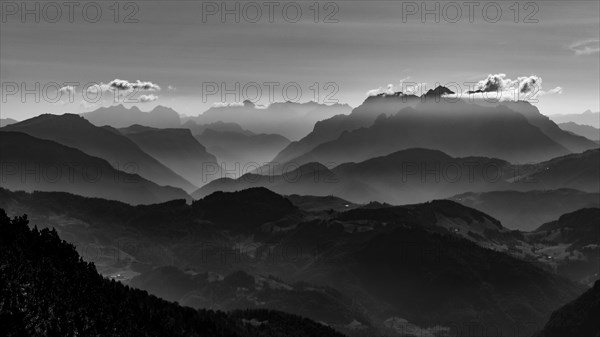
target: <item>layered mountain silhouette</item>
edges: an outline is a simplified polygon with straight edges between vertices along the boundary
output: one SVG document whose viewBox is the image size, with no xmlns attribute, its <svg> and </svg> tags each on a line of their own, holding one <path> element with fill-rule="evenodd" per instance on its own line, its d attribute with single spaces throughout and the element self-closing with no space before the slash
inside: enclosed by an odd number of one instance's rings
<svg viewBox="0 0 600 337">
<path fill-rule="evenodd" d="M 301 317 L 268 310 L 246 310 L 227 313 L 209 310 L 196 310 L 165 301 L 140 290 L 136 290 L 115 281 L 106 279 L 97 273 L 92 263 L 84 262 L 74 247 L 61 239 L 55 230 L 29 229 L 27 216 L 9 219 L 4 210 L 0 210 L 0 262 L 3 272 L 0 287 L 3 303 L 0 319 L 0 333 L 4 336 L 67 336 L 78 335 L 94 337 L 107 336 L 177 336 L 265 337 L 270 336 L 290 337 L 311 336 L 324 337 L 342 336 L 331 328 Z"/>
<path fill-rule="evenodd" d="M 414 107 L 419 101 L 419 97 L 412 95 L 405 95 L 401 93 L 397 93 L 392 95 L 384 94 L 380 94 L 376 96 L 370 96 L 359 106 L 351 111 L 353 112 L 348 115 L 339 115 L 323 120 L 317 122 L 310 133 L 298 141 L 294 141 L 277 155 L 273 160 L 274 163 L 283 164 L 291 161 L 309 152 L 319 145 L 336 139 L 344 132 L 372 125 L 376 118 L 381 114 L 391 115 L 405 107 Z"/>
<path fill-rule="evenodd" d="M 513 110 L 520 113 L 528 119 L 529 123 L 541 130 L 547 136 L 570 151 L 576 153 L 583 152 L 591 149 L 598 148 L 598 144 L 591 142 L 588 138 L 568 132 L 566 132 L 556 124 L 547 116 L 543 115 L 535 106 L 527 102 L 521 101 L 516 102 L 510 101 L 500 103 Z"/>
<path fill-rule="evenodd" d="M 345 104 L 333 104 L 329 105 L 312 102 L 303 103 L 287 102 L 279 102 L 273 103 L 265 107 L 258 107 L 248 100 L 243 102 L 243 105 L 239 105 L 211 108 L 196 117 L 188 117 L 183 121 L 192 120 L 199 124 L 207 124 L 221 121 L 222 122 L 238 123 L 244 128 L 256 133 L 276 133 L 290 139 L 299 139 L 309 133 L 316 122 L 325 119 L 341 114 L 346 114 L 350 113 L 351 107 Z"/>
<path fill-rule="evenodd" d="M 596 128 L 600 128 L 600 112 L 593 112 L 590 110 L 586 110 L 585 112 L 578 114 L 556 114 L 548 116 L 556 123 L 565 123 L 572 122 L 583 125 L 588 125 L 592 126 Z"/>
<path fill-rule="evenodd" d="M 221 177 L 221 170 L 216 157 L 207 151 L 205 147 L 196 140 L 189 129 L 158 129 L 136 125 L 118 130 L 125 135 L 141 148 L 145 152 L 149 154 L 192 183 L 197 186 L 201 186 L 214 179 Z"/>
<path fill-rule="evenodd" d="M 563 123 L 557 124 L 561 129 L 572 133 L 577 135 L 582 136 L 594 141 L 599 142 L 600 140 L 600 129 L 594 127 L 589 125 L 583 125 L 572 122 L 566 122 L 568 123 Z"/>
<path fill-rule="evenodd" d="M 23 133 L 0 131 L 0 150 L 2 166 L 2 187 L 12 190 L 35 191 L 61 191 L 68 192 L 83 196 L 118 200 L 131 204 L 149 204 L 162 202 L 174 199 L 189 199 L 188 195 L 181 189 L 167 186 L 160 186 L 137 175 L 117 170 L 110 165 L 106 160 L 91 156 L 77 149 L 65 146 L 53 141 L 39 139 Z"/>
<path fill-rule="evenodd" d="M 160 162 L 145 152 L 130 139 L 123 135 L 117 130 L 110 127 L 99 127 L 95 126 L 82 117 L 74 114 L 55 115 L 44 114 L 6 127 L 2 130 L 22 132 L 38 138 L 52 140 L 64 145 L 78 149 L 92 156 L 104 159 L 110 163 L 115 169 L 137 174 L 160 185 L 167 185 L 181 188 L 188 192 L 196 189 L 194 185 L 177 174 Z M 31 158 L 33 162 L 37 158 Z"/>
<path fill-rule="evenodd" d="M 202 134 L 205 130 L 210 129 L 214 131 L 221 132 L 233 132 L 251 136 L 256 134 L 248 130 L 243 129 L 239 124 L 231 122 L 222 122 L 220 121 L 212 123 L 204 124 L 199 124 L 192 120 L 189 120 L 181 126 L 190 130 L 193 135 L 198 135 Z"/>
<path fill-rule="evenodd" d="M 513 241 L 516 248 L 525 245 L 521 234 L 509 231 L 497 220 L 481 212 L 450 201 L 436 201 L 423 204 L 393 207 L 355 207 L 348 211 L 323 213 L 301 210 L 285 198 L 262 188 L 231 193 L 216 193 L 191 205 L 177 201 L 156 205 L 134 207 L 112 201 L 83 198 L 62 193 L 41 193 L 27 194 L 10 192 L 12 214 L 27 208 L 35 219 L 44 219 L 61 230 L 59 234 L 106 244 L 134 235 L 136 245 L 119 246 L 120 258 L 100 262 L 111 275 L 140 275 L 134 283 L 164 296 L 173 297 L 189 305 L 218 308 L 253 307 L 268 303 L 287 311 L 311 310 L 314 319 L 342 331 L 395 335 L 404 324 L 459 336 L 469 323 L 469 330 L 493 326 L 504 332 L 544 324 L 552 311 L 585 291 L 582 287 L 555 275 L 534 263 L 508 255 L 509 251 L 500 249 Z M 156 282 L 164 284 L 159 289 Z"/>
<path fill-rule="evenodd" d="M 598 147 L 595 143 L 562 130 L 530 104 L 526 102 L 509 102 L 498 104 L 490 104 L 483 102 L 469 103 L 461 99 L 444 97 L 443 93 L 448 93 L 447 88 L 439 87 L 420 97 L 398 93 L 393 95 L 383 94 L 369 97 L 348 116 L 338 116 L 318 123 L 310 134 L 282 151 L 273 161 L 279 163 L 291 162 L 300 165 L 310 162 L 334 162 L 339 163 L 365 160 L 377 156 L 385 155 L 406 148 L 421 147 L 441 150 L 453 156 L 485 156 L 499 158 L 517 163 L 535 162 L 574 152 L 580 152 Z"/>
<path fill-rule="evenodd" d="M 97 126 L 109 125 L 115 128 L 122 128 L 137 124 L 150 127 L 161 128 L 179 128 L 182 124 L 178 113 L 170 108 L 162 106 L 157 106 L 148 112 L 141 111 L 138 107 L 134 106 L 127 108 L 121 104 L 108 107 L 101 107 L 96 110 L 82 114 L 85 119 Z"/>
<path fill-rule="evenodd" d="M 360 161 L 404 149 L 418 147 L 441 150 L 453 156 L 483 156 L 499 158 L 518 163 L 538 161 L 570 153 L 568 150 L 554 141 L 528 122 L 522 115 L 504 107 L 488 108 L 460 101 L 452 103 L 442 101 L 421 103 L 414 108 L 405 108 L 388 117 L 381 114 L 369 128 L 363 128 L 344 133 L 336 140 L 319 145 L 305 154 L 290 161 L 299 164 L 310 162 L 335 162 L 339 163 Z"/>
<path fill-rule="evenodd" d="M 596 149 L 577 154 L 566 155 L 533 165 L 526 165 L 519 169 L 523 174 L 515 179 L 515 188 L 528 190 L 539 189 L 549 190 L 553 189 L 568 188 L 575 189 L 591 193 L 598 193 L 600 190 L 600 177 L 598 173 L 598 167 L 600 167 L 600 149 Z"/>
<path fill-rule="evenodd" d="M 9 118 L 5 118 L 7 119 L 2 118 L 1 120 L 0 118 L 0 127 L 3 127 L 8 125 L 17 123 L 19 121 Z"/>
<path fill-rule="evenodd" d="M 213 181 L 193 193 L 193 197 L 198 198 L 219 190 L 233 191 L 251 187 L 262 186 L 283 194 L 306 194 L 323 196 L 334 195 L 354 202 L 363 203 L 371 201 L 379 201 L 395 204 L 401 204 L 421 202 L 438 198 L 447 198 L 459 193 L 513 190 L 526 191 L 540 189 L 555 189 L 564 187 L 581 190 L 593 193 L 598 183 L 597 164 L 599 150 L 589 151 L 583 154 L 566 156 L 538 164 L 518 166 L 499 159 L 483 157 L 472 157 L 454 158 L 440 151 L 424 149 L 409 149 L 357 163 L 347 163 L 340 165 L 329 163 L 330 167 L 317 163 L 311 163 L 297 167 L 291 163 L 282 167 L 283 174 L 273 174 L 269 170 L 245 175 L 235 180 L 226 178 Z"/>
<path fill-rule="evenodd" d="M 369 96 L 355 110 L 346 105 L 282 102 L 260 107 L 248 101 L 210 109 L 195 117 L 185 117 L 161 105 L 148 112 L 117 105 L 78 115 L 42 115 L 6 126 L 0 120 L 0 227 L 2 244 L 0 290 L 6 299 L 0 318 L 0 335 L 51 335 L 312 336 L 486 336 L 492 326 L 497 335 L 506 336 L 548 323 L 539 336 L 565 335 L 567 326 L 580 333 L 592 333 L 588 313 L 596 313 L 595 288 L 551 316 L 552 312 L 581 295 L 600 278 L 598 228 L 600 220 L 600 147 L 592 136 L 594 113 L 547 117 L 528 102 L 464 100 L 440 85 L 419 96 L 391 91 Z M 38 227 L 30 230 L 25 218 L 8 219 L 26 213 Z M 571 122 L 555 124 L 562 117 Z"/>
<path fill-rule="evenodd" d="M 497 218 L 508 228 L 528 231 L 533 230 L 542 224 L 554 220 L 563 214 L 587 207 L 600 207 L 600 193 L 589 193 L 571 189 L 557 189 L 559 190 L 527 191 L 514 191 L 509 190 L 478 193 L 469 192 L 455 196 L 450 199 L 469 207 L 477 209 Z"/>
<path fill-rule="evenodd" d="M 250 172 L 268 162 L 280 151 L 289 144 L 289 140 L 281 135 L 275 134 L 249 134 L 232 131 L 218 131 L 211 128 L 207 128 L 201 134 L 193 135 L 197 140 L 206 147 L 208 151 L 216 156 L 218 161 L 222 166 L 224 170 L 223 177 L 228 176 L 238 177 L 247 172 Z"/>
</svg>

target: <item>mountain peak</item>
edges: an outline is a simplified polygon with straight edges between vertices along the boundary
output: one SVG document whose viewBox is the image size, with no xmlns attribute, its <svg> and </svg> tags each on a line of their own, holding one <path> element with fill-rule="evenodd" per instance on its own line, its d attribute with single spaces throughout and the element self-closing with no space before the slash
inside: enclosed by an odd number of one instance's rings
<svg viewBox="0 0 600 337">
<path fill-rule="evenodd" d="M 444 95 L 450 95 L 456 93 L 446 87 L 442 86 L 438 86 L 434 89 L 431 89 L 426 92 L 422 97 L 440 97 Z"/>
<path fill-rule="evenodd" d="M 161 105 L 157 105 L 155 108 L 150 111 L 150 113 L 162 113 L 166 112 L 171 113 L 177 113 L 174 109 Z"/>
<path fill-rule="evenodd" d="M 74 127 L 74 126 L 81 127 L 86 127 L 92 124 L 83 117 L 83 116 L 75 114 L 67 113 L 60 115 L 45 113 L 32 118 L 25 120 L 21 122 L 9 125 L 8 127 L 12 127 L 16 128 L 29 126 L 40 125 L 46 125 L 49 127 L 63 126 Z"/>
</svg>

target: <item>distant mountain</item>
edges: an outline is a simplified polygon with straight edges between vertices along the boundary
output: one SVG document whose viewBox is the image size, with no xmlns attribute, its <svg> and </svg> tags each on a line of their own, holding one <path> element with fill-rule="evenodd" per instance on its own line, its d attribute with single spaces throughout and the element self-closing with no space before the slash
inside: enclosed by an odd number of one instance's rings
<svg viewBox="0 0 600 337">
<path fill-rule="evenodd" d="M 590 110 L 586 110 L 585 112 L 578 114 L 557 114 L 547 116 L 551 119 L 556 123 L 564 123 L 573 122 L 582 125 L 588 125 L 598 129 L 600 126 L 600 112 L 593 112 Z"/>
<path fill-rule="evenodd" d="M 293 163 L 283 164 L 283 173 L 277 174 L 262 168 L 256 173 L 247 174 L 235 180 L 227 178 L 215 180 L 192 193 L 193 198 L 200 198 L 216 191 L 234 191 L 252 187 L 263 186 L 285 195 L 297 194 L 323 196 L 333 195 L 357 203 L 376 201 L 398 204 L 415 203 L 440 198 L 449 198 L 459 194 L 473 192 L 467 199 L 475 198 L 469 205 L 477 208 L 481 192 L 506 191 L 507 198 L 512 192 L 515 199 L 525 201 L 538 192 L 526 193 L 520 192 L 565 189 L 578 190 L 592 194 L 581 199 L 574 197 L 575 204 L 565 201 L 564 205 L 580 205 L 575 200 L 589 200 L 600 191 L 600 179 L 598 172 L 600 161 L 600 150 L 590 150 L 583 153 L 564 156 L 536 164 L 514 165 L 499 159 L 483 157 L 454 158 L 440 151 L 424 149 L 408 149 L 356 163 L 347 163 L 337 166 L 328 162 L 329 167 L 319 163 L 310 163 L 298 166 Z M 486 210 L 506 220 L 511 228 L 529 229 L 551 219 L 533 209 L 525 209 L 523 214 L 515 214 L 509 207 L 505 212 L 501 202 L 495 207 L 493 201 Z M 560 198 L 568 198 L 563 192 L 545 194 L 541 200 L 560 202 Z M 558 208 L 550 212 L 554 217 L 571 210 Z M 541 220 L 532 224 L 518 225 L 513 221 L 536 221 Z M 505 195 L 499 192 L 482 196 L 494 198 Z M 545 211 L 545 206 L 540 204 L 537 211 Z M 579 194 L 573 190 L 573 196 Z"/>
<path fill-rule="evenodd" d="M 177 174 L 144 151 L 131 140 L 114 129 L 95 126 L 82 117 L 74 114 L 54 115 L 45 114 L 8 126 L 3 130 L 22 132 L 38 138 L 52 140 L 64 145 L 76 148 L 90 155 L 107 160 L 115 169 L 135 173 L 160 185 L 167 185 L 181 188 L 188 192 L 197 189 L 194 185 Z"/>
<path fill-rule="evenodd" d="M 194 136 L 200 143 L 206 147 L 208 151 L 216 156 L 224 171 L 223 177 L 227 176 L 238 177 L 245 173 L 253 171 L 264 164 L 270 162 L 273 157 L 286 146 L 289 144 L 289 140 L 281 135 L 275 134 L 246 134 L 233 131 L 216 131 L 211 128 L 207 128 L 200 134 Z"/>
<path fill-rule="evenodd" d="M 131 174 L 116 170 L 105 160 L 90 156 L 79 150 L 48 140 L 39 139 L 23 133 L 0 131 L 0 149 L 3 175 L 2 187 L 12 190 L 35 191 L 63 191 L 89 197 L 112 199 L 132 204 L 146 204 L 157 203 L 175 199 L 190 199 L 184 191 L 177 188 L 160 186 L 135 174 Z"/>
<path fill-rule="evenodd" d="M 596 142 L 600 141 L 600 129 L 594 127 L 589 125 L 582 125 L 572 122 L 568 122 L 564 123 L 557 124 L 561 129 L 572 133 L 581 136 L 585 137 Z"/>
<path fill-rule="evenodd" d="M 467 206 L 474 208 L 491 215 L 498 219 L 508 228 L 526 231 L 534 230 L 542 224 L 554 220 L 563 214 L 587 207 L 600 207 L 600 193 L 588 193 L 570 189 L 560 189 L 556 190 L 530 191 L 496 191 L 480 193 L 466 193 L 455 196 L 449 199 Z"/>
<path fill-rule="evenodd" d="M 199 124 L 206 124 L 218 122 L 231 122 L 240 124 L 244 128 L 256 133 L 275 133 L 280 134 L 289 139 L 299 139 L 309 133 L 316 122 L 337 115 L 350 113 L 351 107 L 345 104 L 333 104 L 329 105 L 312 102 L 303 103 L 285 102 L 272 103 L 267 107 L 258 107 L 249 101 L 245 101 L 243 105 L 237 106 L 213 107 L 204 112 L 196 117 L 188 117 L 183 121 L 192 120 Z"/>
<path fill-rule="evenodd" d="M 514 187 L 515 189 L 536 190 L 548 190 L 564 188 L 568 188 L 575 189 L 591 193 L 598 193 L 600 190 L 600 177 L 598 169 L 600 166 L 600 149 L 590 150 L 583 153 L 573 154 L 559 157 L 536 164 L 523 166 L 523 168 L 516 170 L 523 172 L 522 176 L 518 177 Z"/>
<path fill-rule="evenodd" d="M 7 119 L 0 119 L 0 127 L 3 127 L 8 125 L 17 123 L 19 121 L 9 118 L 5 118 Z"/>
<path fill-rule="evenodd" d="M 576 153 L 583 152 L 587 150 L 598 148 L 598 144 L 593 142 L 586 138 L 579 135 L 564 131 L 547 116 L 541 114 L 537 108 L 528 102 L 522 101 L 515 102 L 511 101 L 499 103 L 506 106 L 512 110 L 520 113 L 528 119 L 529 123 L 541 130 L 547 136 L 570 151 Z"/>
<path fill-rule="evenodd" d="M 221 177 L 221 170 L 219 165 L 215 156 L 208 152 L 205 147 L 198 142 L 192 135 L 189 129 L 158 129 L 136 125 L 118 130 L 135 143 L 145 152 L 149 154 L 192 183 L 197 186 L 201 186 L 214 179 Z"/>
<path fill-rule="evenodd" d="M 600 315 L 600 281 L 597 281 L 594 286 L 578 298 L 555 311 L 543 328 L 535 337 L 551 337 L 578 336 L 600 337 L 600 326 L 597 319 Z"/>
<path fill-rule="evenodd" d="M 292 142 L 273 159 L 273 163 L 280 164 L 284 164 L 309 152 L 319 145 L 336 139 L 344 132 L 371 126 L 377 117 L 381 114 L 391 115 L 405 107 L 414 107 L 420 100 L 419 96 L 411 95 L 407 95 L 400 92 L 391 95 L 385 94 L 380 94 L 376 96 L 369 96 L 360 106 L 356 108 L 348 115 L 339 115 L 323 120 L 317 122 L 310 133 L 298 141 Z M 296 162 L 296 164 L 304 164 Z"/>
<path fill-rule="evenodd" d="M 322 143 L 306 153 L 288 161 L 300 165 L 310 162 L 335 163 L 355 162 L 392 153 L 399 150 L 418 147 L 440 150 L 454 156 L 481 156 L 498 158 L 517 163 L 535 162 L 570 153 L 567 149 L 553 140 L 528 121 L 522 114 L 513 111 L 504 106 L 486 107 L 461 101 L 448 102 L 442 99 L 438 101 L 430 99 L 411 107 L 405 108 L 390 116 L 380 115 L 371 126 L 342 133 L 337 139 Z"/>
<path fill-rule="evenodd" d="M 282 175 L 265 175 L 248 174 L 237 179 L 222 179 L 213 181 L 192 194 L 193 198 L 199 198 L 219 190 L 226 191 L 233 191 L 251 187 L 262 186 L 285 195 L 295 194 L 324 196 L 333 195 L 358 203 L 381 201 L 394 204 L 401 204 L 421 202 L 438 198 L 446 198 L 458 193 L 470 191 L 486 191 L 508 189 L 511 185 L 508 181 L 505 170 L 512 166 L 508 163 L 498 159 L 477 157 L 453 158 L 440 151 L 423 149 L 410 149 L 396 152 L 389 155 L 371 159 L 358 163 L 348 163 L 330 168 L 318 163 L 311 163 L 297 167 L 289 164 Z"/>
<path fill-rule="evenodd" d="M 101 126 L 108 125 L 117 128 L 122 128 L 137 124 L 145 126 L 160 128 L 179 128 L 181 124 L 180 118 L 177 112 L 170 108 L 162 106 L 157 106 L 149 112 L 143 112 L 138 107 L 134 106 L 127 108 L 122 105 L 117 105 L 108 107 L 101 107 L 96 110 L 82 114 L 82 116 L 96 126 Z"/>
<path fill-rule="evenodd" d="M 0 208 L 0 263 L 3 272 L 0 287 L 3 303 L 0 319 L 0 335 L 5 336 L 152 336 L 279 337 L 343 337 L 331 328 L 301 317 L 269 310 L 243 310 L 227 313 L 209 310 L 197 310 L 180 306 L 105 278 L 98 274 L 93 264 L 83 261 L 74 246 L 63 241 L 55 230 L 29 229 L 27 216 L 11 219 Z"/>
<path fill-rule="evenodd" d="M 253 132 L 243 129 L 239 124 L 231 122 L 227 122 L 227 123 L 219 121 L 217 122 L 205 124 L 199 124 L 192 120 L 189 120 L 181 126 L 190 130 L 193 135 L 198 135 L 203 133 L 206 129 L 210 129 L 214 131 L 223 132 L 234 132 L 250 136 L 255 135 Z"/>
<path fill-rule="evenodd" d="M 293 142 L 272 161 L 283 165 L 290 162 L 300 165 L 313 161 L 323 162 L 323 156 L 334 162 L 358 161 L 390 153 L 404 148 L 419 147 L 438 149 L 455 156 L 475 155 L 496 157 L 515 162 L 527 162 L 544 160 L 571 152 L 581 152 L 598 147 L 595 143 L 562 130 L 545 116 L 534 106 L 526 102 L 489 103 L 481 100 L 471 104 L 459 99 L 442 97 L 453 92 L 447 88 L 440 86 L 419 97 L 398 92 L 393 94 L 381 94 L 369 97 L 348 116 L 339 116 L 317 123 L 313 131 L 298 142 Z M 354 149 L 349 157 L 340 149 L 346 147 Z M 517 145 L 519 138 L 527 147 Z"/>
</svg>

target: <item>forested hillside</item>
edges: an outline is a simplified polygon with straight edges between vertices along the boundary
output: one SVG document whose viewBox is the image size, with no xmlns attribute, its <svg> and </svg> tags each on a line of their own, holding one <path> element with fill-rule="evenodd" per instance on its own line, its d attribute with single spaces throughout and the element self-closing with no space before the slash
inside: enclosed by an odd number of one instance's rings
<svg viewBox="0 0 600 337">
<path fill-rule="evenodd" d="M 26 216 L 9 219 L 4 211 L 0 208 L 0 336 L 84 336 L 88 337 L 101 336 L 240 336 L 282 336 L 342 336 L 326 326 L 295 316 L 267 310 L 239 311 L 228 313 L 217 311 L 190 309 L 158 298 L 143 291 L 134 289 L 112 280 L 107 280 L 97 273 L 94 265 L 83 261 L 73 246 L 60 239 L 54 230 L 29 229 Z"/>
</svg>

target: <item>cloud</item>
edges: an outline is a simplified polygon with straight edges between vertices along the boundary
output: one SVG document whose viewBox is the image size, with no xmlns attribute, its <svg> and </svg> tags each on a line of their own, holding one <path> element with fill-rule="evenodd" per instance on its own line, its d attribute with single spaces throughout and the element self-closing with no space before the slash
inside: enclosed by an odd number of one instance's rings
<svg viewBox="0 0 600 337">
<path fill-rule="evenodd" d="M 106 84 L 102 82 L 98 84 L 94 84 L 87 87 L 86 91 L 91 94 L 95 94 L 107 92 L 112 90 L 109 84 Z"/>
<path fill-rule="evenodd" d="M 509 79 L 506 79 L 506 74 L 501 73 L 497 74 L 489 74 L 487 78 L 478 82 L 478 84 L 474 87 L 477 89 L 470 91 L 466 92 L 469 94 L 474 93 L 479 93 L 494 92 L 505 91 L 509 87 L 515 83 L 515 82 Z"/>
<path fill-rule="evenodd" d="M 99 105 L 94 103 L 89 102 L 84 99 L 83 98 L 80 102 L 80 106 L 85 110 L 91 110 L 96 108 L 100 106 Z"/>
<path fill-rule="evenodd" d="M 366 93 L 367 96 L 375 96 L 383 93 L 387 95 L 391 95 L 402 90 L 404 83 L 410 79 L 410 76 L 407 76 L 407 77 L 400 79 L 399 83 L 397 86 L 391 83 L 386 86 L 385 88 L 381 87 L 369 90 Z"/>
<path fill-rule="evenodd" d="M 475 85 L 475 89 L 466 92 L 467 95 L 476 94 L 482 94 L 484 99 L 489 99 L 485 93 L 494 93 L 496 96 L 492 98 L 502 101 L 509 100 L 533 100 L 540 96 L 555 94 L 562 94 L 562 87 L 556 87 L 547 91 L 542 90 L 542 78 L 536 75 L 524 76 L 518 77 L 514 80 L 506 77 L 506 74 L 500 73 L 498 74 L 489 74 L 486 79 L 481 80 Z"/>
<path fill-rule="evenodd" d="M 114 89 L 130 91 L 130 90 L 153 91 L 159 91 L 162 89 L 158 85 L 148 81 L 142 81 L 138 80 L 135 82 L 130 82 L 125 80 L 115 79 L 108 83 L 109 87 Z"/>
<path fill-rule="evenodd" d="M 62 94 L 74 94 L 75 92 L 75 87 L 71 86 L 65 86 L 61 88 L 60 87 L 59 92 Z"/>
<path fill-rule="evenodd" d="M 63 86 L 65 87 L 61 87 L 58 91 L 59 96 L 60 94 L 60 99 L 57 103 L 62 104 L 60 105 L 65 105 L 69 103 L 74 103 L 75 98 L 76 90 L 74 86 Z M 63 95 L 66 95 L 66 101 L 64 98 L 63 100 Z"/>
<path fill-rule="evenodd" d="M 211 105 L 216 108 L 231 107 L 243 107 L 245 103 L 241 102 L 234 102 L 230 103 L 224 102 L 216 102 Z"/>
<path fill-rule="evenodd" d="M 548 91 L 540 91 L 539 94 L 541 96 L 555 94 L 562 94 L 563 92 L 563 91 L 562 87 L 558 86 Z"/>
<path fill-rule="evenodd" d="M 167 89 L 170 91 L 174 91 L 178 89 L 177 88 L 171 85 L 168 85 Z"/>
<path fill-rule="evenodd" d="M 381 94 L 381 88 L 375 88 L 377 89 L 372 89 L 367 91 L 366 94 L 368 96 L 375 96 L 379 94 L 380 92 Z"/>
<path fill-rule="evenodd" d="M 574 51 L 576 56 L 582 56 L 596 54 L 600 52 L 600 40 L 596 39 L 589 39 L 587 40 L 577 41 L 569 46 L 570 50 Z"/>
<path fill-rule="evenodd" d="M 512 85 L 518 85 L 518 87 L 519 93 L 523 94 L 527 94 L 537 91 L 535 90 L 540 90 L 541 88 L 542 79 L 538 76 L 532 75 L 533 76 L 523 77 L 518 77 L 517 81 Z"/>
<path fill-rule="evenodd" d="M 153 94 L 148 94 L 150 95 L 142 95 L 139 97 L 139 101 L 142 103 L 145 103 L 155 101 L 158 99 L 158 96 L 157 96 Z"/>
</svg>

